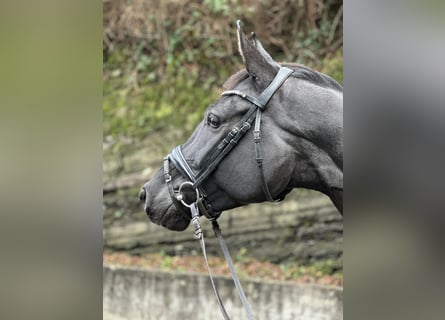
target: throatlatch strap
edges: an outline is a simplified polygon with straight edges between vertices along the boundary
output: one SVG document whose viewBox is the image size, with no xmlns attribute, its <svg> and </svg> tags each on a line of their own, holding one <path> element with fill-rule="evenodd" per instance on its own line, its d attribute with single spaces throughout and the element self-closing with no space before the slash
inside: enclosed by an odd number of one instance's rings
<svg viewBox="0 0 445 320">
<path fill-rule="evenodd" d="M 259 108 L 257 111 L 254 130 L 253 133 L 254 137 L 254 141 L 256 160 L 260 175 L 261 183 L 262 188 L 267 200 L 271 202 L 275 202 L 271 193 L 268 187 L 265 175 L 263 164 L 263 160 L 261 144 L 261 112 Z"/>
</svg>

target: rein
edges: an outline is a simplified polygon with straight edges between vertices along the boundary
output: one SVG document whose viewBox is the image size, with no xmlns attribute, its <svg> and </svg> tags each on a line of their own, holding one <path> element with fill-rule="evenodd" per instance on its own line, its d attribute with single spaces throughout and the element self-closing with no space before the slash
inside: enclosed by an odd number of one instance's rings
<svg viewBox="0 0 445 320">
<path fill-rule="evenodd" d="M 230 319 L 218 293 L 207 259 L 204 238 L 199 219 L 200 213 L 208 218 L 212 223 L 213 230 L 219 242 L 246 313 L 249 320 L 254 319 L 252 312 L 236 272 L 226 244 L 216 219 L 222 214 L 213 210 L 212 205 L 208 202 L 206 193 L 202 184 L 214 171 L 224 158 L 237 144 L 240 140 L 250 129 L 255 119 L 253 135 L 254 139 L 256 161 L 260 174 L 263 192 L 269 201 L 275 201 L 268 187 L 264 173 L 261 143 L 261 116 L 271 98 L 281 86 L 292 74 L 294 70 L 284 67 L 280 67 L 279 71 L 266 89 L 257 97 L 253 97 L 236 90 L 224 91 L 220 96 L 230 96 L 235 95 L 250 102 L 252 106 L 241 119 L 218 145 L 206 162 L 202 164 L 200 172 L 195 173 L 191 168 L 182 152 L 182 146 L 176 146 L 171 153 L 164 158 L 164 179 L 173 203 L 180 213 L 190 220 L 194 228 L 195 236 L 199 241 L 214 292 L 223 315 L 226 320 Z M 178 191 L 175 190 L 170 172 L 170 161 L 187 181 L 181 184 Z M 185 188 L 189 188 L 196 197 L 192 199 L 186 199 Z"/>
<path fill-rule="evenodd" d="M 196 201 L 189 204 L 184 201 L 181 191 L 183 187 L 187 185 L 193 187 L 192 182 L 185 182 L 180 185 L 178 199 L 182 204 L 190 209 L 191 213 L 191 222 L 193 226 L 195 236 L 199 241 L 201 249 L 212 286 L 219 306 L 225 320 L 230 320 L 230 318 L 221 299 L 213 278 L 211 270 L 209 266 L 205 245 L 204 237 L 199 218 L 199 213 L 197 203 Z M 249 304 L 234 267 L 234 265 L 219 226 L 216 220 L 212 220 L 212 227 L 216 237 L 219 241 L 222 250 L 230 270 L 232 278 L 239 293 L 240 298 L 244 307 L 249 320 L 253 320 L 254 318 Z M 196 188 L 196 200 L 199 196 L 199 192 Z"/>
</svg>

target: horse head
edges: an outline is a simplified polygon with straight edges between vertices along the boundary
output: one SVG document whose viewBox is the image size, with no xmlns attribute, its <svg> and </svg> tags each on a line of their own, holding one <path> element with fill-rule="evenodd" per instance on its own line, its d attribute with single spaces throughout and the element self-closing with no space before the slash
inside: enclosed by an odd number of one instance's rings
<svg viewBox="0 0 445 320">
<path fill-rule="evenodd" d="M 272 59 L 253 33 L 249 39 L 237 24 L 238 46 L 245 68 L 231 76 L 225 84 L 224 89 L 229 90 L 229 94 L 224 94 L 206 110 L 204 117 L 188 140 L 181 146 L 177 155 L 166 159 L 162 168 L 141 188 L 140 197 L 150 221 L 172 230 L 182 231 L 190 224 L 190 210 L 174 197 L 177 191 L 189 178 L 189 174 L 200 176 L 214 160 L 216 150 L 227 147 L 232 133 L 239 129 L 247 131 L 232 150 L 222 157 L 213 170 L 199 182 L 199 189 L 204 195 L 206 205 L 215 213 L 252 203 L 264 202 L 269 199 L 264 189 L 265 184 L 272 199 L 282 199 L 294 188 L 302 187 L 317 190 L 329 196 L 340 212 L 342 211 L 343 172 L 342 168 L 343 130 L 343 100 L 342 87 L 330 77 L 300 65 L 292 64 L 281 65 Z M 260 110 L 260 133 L 255 133 L 254 127 L 258 119 L 242 128 L 240 122 L 252 109 L 253 104 L 248 97 L 259 97 L 275 81 L 282 65 L 293 71 L 272 94 L 264 110 Z M 196 200 L 194 188 L 185 188 L 184 196 Z M 258 170 L 258 154 L 260 150 L 261 170 Z M 255 140 L 261 139 L 260 149 L 255 146 Z M 190 174 L 184 173 L 184 166 L 188 167 Z M 178 166 L 178 161 L 187 164 Z"/>
</svg>

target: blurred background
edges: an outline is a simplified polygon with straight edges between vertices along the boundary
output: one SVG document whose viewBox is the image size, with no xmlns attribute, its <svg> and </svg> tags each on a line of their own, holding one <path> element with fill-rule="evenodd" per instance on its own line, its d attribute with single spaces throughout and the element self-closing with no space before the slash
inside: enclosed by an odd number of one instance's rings
<svg viewBox="0 0 445 320">
<path fill-rule="evenodd" d="M 198 244 L 189 229 L 181 233 L 170 231 L 153 224 L 148 220 L 138 199 L 139 188 L 161 167 L 162 159 L 174 146 L 184 142 L 201 119 L 207 106 L 217 100 L 223 83 L 229 76 L 243 67 L 237 47 L 235 20 L 241 19 L 244 32 L 248 34 L 254 31 L 266 49 L 276 61 L 294 62 L 306 65 L 331 76 L 343 83 L 343 2 L 338 0 L 242 1 L 225 0 L 183 1 L 134 0 L 130 1 L 103 0 L 103 156 L 104 209 L 103 213 L 104 263 L 140 265 L 155 269 L 183 271 L 204 271 Z M 279 205 L 266 204 L 252 205 L 227 212 L 220 218 L 220 223 L 241 275 L 261 278 L 338 285 L 342 285 L 342 254 L 343 228 L 342 217 L 323 194 L 307 190 L 295 190 Z M 207 236 L 208 250 L 213 257 L 211 261 L 217 273 L 229 274 L 224 262 L 220 257 L 219 245 L 212 238 L 208 222 L 202 223 Z"/>
</svg>

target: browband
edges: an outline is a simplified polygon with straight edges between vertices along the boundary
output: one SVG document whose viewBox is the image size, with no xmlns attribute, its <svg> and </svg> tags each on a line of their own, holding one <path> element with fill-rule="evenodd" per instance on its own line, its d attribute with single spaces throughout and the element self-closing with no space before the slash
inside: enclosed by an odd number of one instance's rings
<svg viewBox="0 0 445 320">
<path fill-rule="evenodd" d="M 232 90 L 224 91 L 220 96 L 231 95 L 237 95 L 248 101 L 252 103 L 262 110 L 265 110 L 267 104 L 271 98 L 274 94 L 281 86 L 293 72 L 293 70 L 286 67 L 280 67 L 279 71 L 273 80 L 265 90 L 257 97 L 252 97 L 237 90 Z"/>
</svg>

